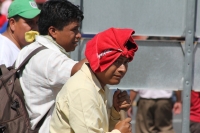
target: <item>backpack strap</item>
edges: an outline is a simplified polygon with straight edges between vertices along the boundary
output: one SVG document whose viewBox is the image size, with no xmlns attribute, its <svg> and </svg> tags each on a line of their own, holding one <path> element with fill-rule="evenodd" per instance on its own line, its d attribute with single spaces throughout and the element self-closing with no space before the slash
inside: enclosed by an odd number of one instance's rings
<svg viewBox="0 0 200 133">
<path fill-rule="evenodd" d="M 6 68 L 5 64 L 1 64 L 3 65 L 0 65 L 0 76 L 8 72 L 7 68 Z"/>
<path fill-rule="evenodd" d="M 24 60 L 18 67 L 19 68 L 15 69 L 16 73 L 18 70 L 22 71 L 25 66 L 31 58 L 33 56 L 40 51 L 44 49 L 46 49 L 46 47 L 42 46 L 40 47 L 39 47 L 32 51 Z M 23 99 L 24 97 L 23 98 L 24 94 L 21 88 L 20 83 L 21 82 L 15 82 L 15 86 L 18 86 L 16 87 L 15 88 L 15 92 L 22 96 Z M 20 80 L 18 78 L 19 78 L 19 75 L 17 74 L 15 75 L 17 76 L 16 80 Z M 14 62 L 13 67 L 14 69 L 15 64 Z"/>
<path fill-rule="evenodd" d="M 37 123 L 39 124 L 37 124 L 35 129 L 37 130 L 38 129 L 39 130 L 46 118 L 48 113 L 49 113 L 51 108 L 50 108 L 40 121 Z"/>
<path fill-rule="evenodd" d="M 23 68 L 28 62 L 32 56 L 33 56 L 40 51 L 44 49 L 46 49 L 46 47 L 42 46 L 40 47 L 39 47 L 32 51 L 24 60 L 18 67 L 16 70 L 19 71 L 17 70 L 21 70 L 21 68 Z"/>
<path fill-rule="evenodd" d="M 46 47 L 42 46 L 40 47 L 39 47 L 32 51 L 24 60 L 19 66 L 17 69 L 12 69 L 12 67 L 8 67 L 8 68 L 3 64 L 4 65 L 0 65 L 0 70 L 1 68 L 0 73 L 1 75 L 5 75 L 3 76 L 1 76 L 1 81 L 4 83 L 13 75 L 18 71 L 23 69 L 26 64 L 27 64 L 31 57 L 37 53 L 38 52 L 44 49 L 46 49 Z M 9 73 L 9 69 L 11 70 Z M 5 74 L 8 73 L 8 75 Z"/>
<path fill-rule="evenodd" d="M 42 46 L 35 49 L 35 50 L 30 53 L 18 67 L 16 70 L 18 71 L 19 70 L 23 70 L 24 67 L 28 62 L 31 58 L 33 56 L 40 51 L 44 49 L 46 49 L 46 47 Z M 36 127 L 37 129 L 38 127 L 38 131 L 39 129 L 43 123 L 49 111 L 48 111 L 39 122 Z M 22 90 L 20 90 L 16 89 L 16 90 L 18 93 L 22 93 L 24 95 Z M 14 62 L 13 67 L 15 64 Z"/>
</svg>

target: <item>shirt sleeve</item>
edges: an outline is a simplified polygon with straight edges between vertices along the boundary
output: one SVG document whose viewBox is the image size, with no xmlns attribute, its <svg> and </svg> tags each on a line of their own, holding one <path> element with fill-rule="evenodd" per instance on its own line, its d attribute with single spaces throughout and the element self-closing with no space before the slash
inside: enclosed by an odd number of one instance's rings
<svg viewBox="0 0 200 133">
<path fill-rule="evenodd" d="M 58 88 L 62 88 L 62 87 L 71 76 L 71 71 L 73 67 L 77 62 L 67 57 L 66 55 L 54 52 L 50 55 L 47 61 L 46 67 L 47 66 L 46 72 L 45 74 L 48 80 L 48 84 L 54 87 Z"/>
<path fill-rule="evenodd" d="M 119 121 L 121 117 L 120 118 L 120 113 L 116 111 L 114 107 L 112 106 L 111 108 L 109 122 L 109 130 L 112 131 L 117 123 L 118 121 L 119 123 Z"/>
<path fill-rule="evenodd" d="M 73 131 L 70 127 L 69 122 L 67 117 L 69 114 L 69 110 L 65 107 L 63 102 L 59 100 L 57 103 L 56 101 L 56 103 L 53 114 L 51 119 L 50 126 L 50 133 L 73 133 Z"/>
</svg>

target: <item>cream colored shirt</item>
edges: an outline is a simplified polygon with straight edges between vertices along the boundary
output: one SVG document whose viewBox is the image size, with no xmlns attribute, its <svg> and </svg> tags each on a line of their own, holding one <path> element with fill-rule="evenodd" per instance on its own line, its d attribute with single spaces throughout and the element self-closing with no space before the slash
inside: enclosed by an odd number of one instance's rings
<svg viewBox="0 0 200 133">
<path fill-rule="evenodd" d="M 117 122 L 120 120 L 120 115 L 112 106 L 110 110 L 107 105 L 107 100 L 106 93 L 108 88 L 105 86 L 105 92 L 102 88 L 98 80 L 92 71 L 88 67 L 85 63 L 81 69 L 75 75 L 71 77 L 58 94 L 56 100 L 56 106 L 54 110 L 50 124 L 50 133 L 102 133 L 109 132 L 109 127 L 112 133 L 120 133 L 120 130 L 112 130 Z"/>
</svg>

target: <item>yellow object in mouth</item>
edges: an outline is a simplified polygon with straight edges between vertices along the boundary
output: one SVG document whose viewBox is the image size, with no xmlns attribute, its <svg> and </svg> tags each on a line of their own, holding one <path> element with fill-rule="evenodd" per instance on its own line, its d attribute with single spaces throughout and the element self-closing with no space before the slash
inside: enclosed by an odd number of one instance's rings
<svg viewBox="0 0 200 133">
<path fill-rule="evenodd" d="M 34 31 L 29 31 L 25 33 L 25 39 L 26 41 L 31 43 L 32 42 L 35 40 L 35 36 L 40 34 L 38 33 L 40 32 Z"/>
</svg>

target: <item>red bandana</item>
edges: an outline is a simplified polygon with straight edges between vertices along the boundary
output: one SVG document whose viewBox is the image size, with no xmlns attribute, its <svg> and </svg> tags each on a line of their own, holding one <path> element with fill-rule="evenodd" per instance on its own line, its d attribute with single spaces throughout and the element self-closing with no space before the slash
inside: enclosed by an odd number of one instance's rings
<svg viewBox="0 0 200 133">
<path fill-rule="evenodd" d="M 106 30 L 97 34 L 94 38 L 89 41 L 86 46 L 85 55 L 90 64 L 91 67 L 94 72 L 101 72 L 108 68 L 111 64 L 112 65 L 117 58 L 122 55 L 130 59 L 131 62 L 133 59 L 134 53 L 137 51 L 138 47 L 137 45 L 131 36 L 131 35 L 135 33 L 135 31 L 131 29 L 122 29 L 114 28 L 110 28 Z M 128 50 L 126 45 L 128 41 L 130 42 L 131 46 Z"/>
</svg>

